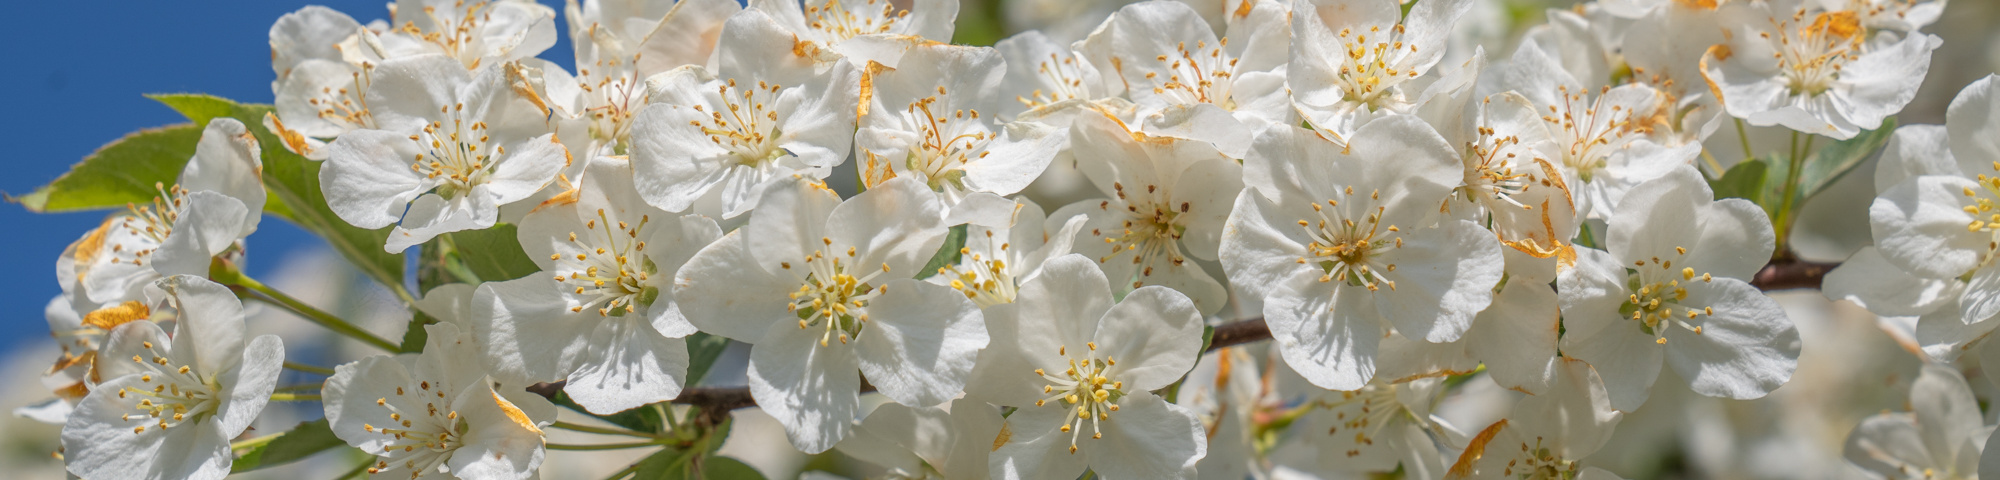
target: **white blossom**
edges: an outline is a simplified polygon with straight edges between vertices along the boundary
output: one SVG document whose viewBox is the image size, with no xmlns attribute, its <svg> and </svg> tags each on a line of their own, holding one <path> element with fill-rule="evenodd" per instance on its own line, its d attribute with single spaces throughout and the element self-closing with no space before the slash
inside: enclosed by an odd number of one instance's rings
<svg viewBox="0 0 2000 480">
<path fill-rule="evenodd" d="M 696 253 L 675 279 L 681 311 L 703 331 L 752 344 L 747 377 L 758 405 L 784 425 L 794 446 L 809 453 L 823 452 L 848 435 L 859 408 L 857 367 L 887 397 L 907 406 L 932 406 L 945 402 L 963 388 L 977 354 L 989 341 L 979 308 L 964 295 L 945 287 L 912 279 L 943 242 L 947 231 L 940 202 L 919 180 L 895 178 L 843 202 L 823 184 L 795 177 L 767 188 L 748 224 Z"/>
<path fill-rule="evenodd" d="M 1467 220 L 1444 220 L 1431 227 L 1434 214 L 1463 176 L 1457 153 L 1415 116 L 1384 117 L 1357 131 L 1344 150 L 1311 131 L 1292 127 L 1274 128 L 1261 135 L 1245 165 L 1246 189 L 1238 196 L 1224 240 L 1222 261 L 1237 289 L 1264 300 L 1263 314 L 1287 363 L 1318 387 L 1344 390 L 1361 389 L 1374 375 L 1378 345 L 1392 326 L 1405 337 L 1432 343 L 1456 341 L 1491 301 L 1504 267 L 1499 244 L 1492 233 Z"/>
<path fill-rule="evenodd" d="M 247 340 L 242 305 L 226 287 L 198 277 L 179 275 L 159 280 L 154 319 L 171 318 L 174 332 L 171 336 L 154 321 L 130 321 L 110 331 L 95 369 L 102 379 L 69 415 L 61 436 L 67 471 L 80 477 L 98 479 L 184 478 L 191 479 L 219 479 L 229 474 L 232 459 L 230 440 L 245 430 L 264 408 L 276 384 L 285 349 L 276 336 L 264 335 Z"/>
<path fill-rule="evenodd" d="M 1710 396 L 1740 399 L 1759 398 L 1788 381 L 1798 365 L 1799 333 L 1780 307 L 1746 280 L 1756 273 L 1775 247 L 1773 230 L 1762 209 L 1743 199 L 1714 200 L 1709 186 L 1692 167 L 1681 167 L 1672 173 L 1634 188 L 1612 214 L 1605 250 L 1579 249 L 1575 268 L 1563 271 L 1558 281 L 1564 331 L 1560 346 L 1564 355 L 1590 363 L 1603 378 L 1614 409 L 1630 412 L 1644 402 L 1663 362 L 1675 369 L 1695 392 Z"/>
<path fill-rule="evenodd" d="M 367 95 L 379 129 L 354 130 L 329 145 L 329 158 L 319 175 L 330 209 L 348 223 L 367 229 L 395 226 L 383 248 L 397 253 L 444 233 L 490 227 L 498 221 L 499 207 L 527 198 L 549 183 L 570 160 L 564 147 L 554 141 L 540 110 L 510 86 L 504 69 L 494 65 L 470 74 L 449 57 L 424 55 L 384 62 L 376 67 L 375 78 Z"/>
<path fill-rule="evenodd" d="M 1070 478 L 1088 469 L 1108 478 L 1194 478 L 1194 464 L 1205 455 L 1207 441 L 1195 413 L 1151 393 L 1172 384 L 1195 364 L 1201 345 L 1201 321 L 1194 305 L 1185 295 L 1161 286 L 1141 287 L 1113 303 L 1113 283 L 1088 258 L 1074 254 L 1050 260 L 1042 275 L 1024 285 L 1018 302 L 991 309 L 992 342 L 966 386 L 968 397 L 1019 408 L 1006 419 L 1002 437 L 995 439 L 989 470 L 994 478 Z"/>
<path fill-rule="evenodd" d="M 564 391 L 589 411 L 608 414 L 674 398 L 681 392 L 689 359 L 683 338 L 696 330 L 681 313 L 673 278 L 690 257 L 723 235 L 713 220 L 697 215 L 677 216 L 645 204 L 633 187 L 628 163 L 611 157 L 595 157 L 575 195 L 549 201 L 523 219 L 518 231 L 522 247 L 541 270 L 518 279 L 482 284 L 471 309 L 470 328 L 496 376 L 520 384 L 566 380 Z"/>
<path fill-rule="evenodd" d="M 648 79 L 650 106 L 634 120 L 632 160 L 639 193 L 652 205 L 673 212 L 685 211 L 705 198 L 717 199 L 723 218 L 737 217 L 755 208 L 765 189 L 797 174 L 824 179 L 848 155 L 853 136 L 858 71 L 848 62 L 836 62 L 827 73 L 815 74 L 813 60 L 797 52 L 788 34 L 762 12 L 746 11 L 730 18 L 723 30 L 724 39 L 717 49 L 718 66 L 713 70 L 697 66 L 681 67 Z"/>
</svg>

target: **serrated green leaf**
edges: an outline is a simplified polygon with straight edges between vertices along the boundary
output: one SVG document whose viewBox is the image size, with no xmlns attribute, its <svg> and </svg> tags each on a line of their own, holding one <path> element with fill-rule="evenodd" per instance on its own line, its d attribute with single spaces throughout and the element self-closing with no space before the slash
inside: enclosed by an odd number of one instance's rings
<svg viewBox="0 0 2000 480">
<path fill-rule="evenodd" d="M 281 217 L 320 237 L 358 269 L 403 297 L 409 297 L 404 283 L 404 263 L 402 255 L 388 253 L 383 249 L 389 229 L 368 230 L 355 227 L 338 218 L 327 205 L 319 184 L 320 162 L 308 160 L 285 149 L 280 138 L 263 127 L 263 118 L 273 110 L 269 105 L 237 103 L 220 97 L 198 94 L 161 94 L 148 97 L 167 105 L 201 126 L 214 118 L 225 116 L 241 121 L 257 138 L 264 167 L 263 181 L 269 194 L 271 204 L 283 205 L 282 214 L 267 208 L 267 212 Z"/>
<path fill-rule="evenodd" d="M 698 332 L 686 338 L 687 347 L 689 351 L 690 365 L 686 374 L 685 386 L 691 388 L 697 385 L 719 357 L 725 350 L 729 342 L 728 338 Z"/>
<path fill-rule="evenodd" d="M 1898 123 L 1894 117 L 1889 117 L 1875 130 L 1865 131 L 1850 139 L 1833 143 L 1814 152 L 1804 163 L 1799 176 L 1798 196 L 1800 200 L 1809 199 L 1855 168 L 1883 146 L 1890 138 Z"/>
<path fill-rule="evenodd" d="M 701 466 L 701 477 L 706 480 L 765 480 L 765 476 L 759 471 L 739 460 L 730 457 L 712 456 L 705 459 Z"/>
<path fill-rule="evenodd" d="M 1768 165 L 1760 159 L 1748 159 L 1737 164 L 1724 173 L 1722 178 L 1710 182 L 1716 198 L 1742 198 L 1761 205 L 1763 202 Z"/>
<path fill-rule="evenodd" d="M 960 224 L 951 228 L 945 242 L 915 277 L 917 279 L 923 279 L 937 274 L 940 268 L 955 265 L 959 262 L 967 234 L 967 225 Z"/>
<path fill-rule="evenodd" d="M 510 224 L 502 223 L 486 229 L 462 231 L 446 234 L 452 253 L 468 272 L 477 277 L 473 279 L 462 279 L 468 283 L 512 280 L 539 272 L 540 268 L 527 255 L 517 239 L 517 226 Z"/>
<path fill-rule="evenodd" d="M 106 144 L 73 166 L 70 171 L 32 193 L 11 199 L 34 212 L 56 212 L 121 207 L 131 203 L 149 203 L 159 192 L 156 185 L 173 184 L 184 166 L 193 155 L 203 129 L 196 124 L 182 124 L 137 131 Z"/>
<path fill-rule="evenodd" d="M 238 473 L 285 464 L 337 447 L 343 447 L 347 445 L 331 431 L 326 419 L 300 423 L 277 438 L 241 453 L 232 463 L 231 472 Z"/>
</svg>

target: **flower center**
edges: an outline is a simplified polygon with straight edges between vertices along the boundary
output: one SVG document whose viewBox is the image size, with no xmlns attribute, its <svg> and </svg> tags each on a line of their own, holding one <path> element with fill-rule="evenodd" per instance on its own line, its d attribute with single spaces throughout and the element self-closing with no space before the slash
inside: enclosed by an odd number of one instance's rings
<svg viewBox="0 0 2000 480">
<path fill-rule="evenodd" d="M 771 160 L 790 154 L 777 145 L 781 133 L 778 127 L 777 98 L 782 86 L 759 81 L 755 89 L 739 89 L 734 78 L 717 87 L 717 94 L 721 104 L 717 111 L 707 111 L 703 105 L 693 105 L 694 111 L 710 113 L 706 121 L 690 121 L 691 125 L 700 129 L 715 144 L 733 153 L 741 165 L 758 168 L 768 165 Z"/>
<path fill-rule="evenodd" d="M 1821 12 L 1808 24 L 1795 30 L 1786 29 L 1783 22 L 1776 22 L 1780 34 L 1777 58 L 1788 88 L 1796 94 L 1817 95 L 1830 88 L 1838 78 L 1843 64 L 1859 57 L 1861 42 L 1864 37 L 1858 14 L 1850 11 Z M 1791 23 L 1795 24 L 1803 22 L 1805 12 L 1801 10 L 1794 14 Z M 1771 34 L 1763 33 L 1767 41 Z"/>
<path fill-rule="evenodd" d="M 1224 37 L 1214 46 L 1206 45 L 1204 41 L 1198 41 L 1194 49 L 1190 51 L 1184 41 L 1178 44 L 1174 53 L 1157 55 L 1154 60 L 1167 64 L 1167 69 L 1171 72 L 1165 80 L 1159 79 L 1157 73 L 1147 73 L 1146 78 L 1156 83 L 1153 92 L 1164 97 L 1177 104 L 1213 103 L 1228 110 L 1235 110 L 1236 104 L 1230 94 L 1232 85 L 1232 71 L 1238 59 L 1225 55 L 1223 51 L 1228 39 Z"/>
<path fill-rule="evenodd" d="M 587 302 L 571 307 L 571 312 L 580 312 L 587 308 L 595 308 L 601 316 L 619 316 L 636 311 L 638 306 L 649 306 L 658 295 L 658 288 L 646 283 L 658 268 L 644 254 L 645 242 L 638 239 L 639 233 L 649 221 L 649 216 L 643 215 L 636 226 L 610 220 L 602 208 L 596 211 L 598 218 L 585 221 L 587 233 L 581 236 L 574 232 L 570 233 L 568 240 L 579 253 L 566 257 L 562 254 L 552 254 L 558 272 L 569 271 L 567 275 L 559 273 L 555 277 L 557 281 L 574 288 L 573 294 L 590 297 Z"/>
<path fill-rule="evenodd" d="M 1402 246 L 1402 240 L 1398 226 L 1381 224 L 1381 217 L 1386 207 L 1376 206 L 1371 213 L 1363 207 L 1364 216 L 1340 207 L 1340 199 L 1329 199 L 1324 202 L 1311 204 L 1317 218 L 1297 220 L 1297 224 L 1313 239 L 1306 247 L 1308 256 L 1298 257 L 1297 264 L 1318 264 L 1325 272 L 1319 280 L 1321 283 L 1339 281 L 1348 285 L 1365 287 L 1372 292 L 1383 286 L 1395 291 L 1396 283 L 1383 274 L 1396 271 L 1396 264 L 1381 262 L 1379 256 L 1383 253 Z M 1350 185 L 1340 193 L 1343 198 L 1352 198 L 1356 193 Z M 1379 201 L 1379 190 L 1372 190 L 1368 198 Z M 1358 222 L 1353 219 L 1358 216 L 1362 219 Z"/>
<path fill-rule="evenodd" d="M 375 127 L 364 95 L 371 82 L 373 63 L 364 62 L 359 66 L 361 70 L 352 73 L 352 84 L 340 88 L 324 87 L 316 94 L 308 94 L 307 103 L 317 109 L 319 118 L 339 126 L 346 130 Z"/>
<path fill-rule="evenodd" d="M 1109 414 L 1119 410 L 1117 402 L 1123 398 L 1122 382 L 1112 381 L 1110 369 L 1116 365 L 1115 359 L 1106 355 L 1102 360 L 1096 357 L 1097 345 L 1093 342 L 1086 342 L 1087 349 L 1076 356 L 1069 356 L 1066 345 L 1058 347 L 1058 356 L 1068 357 L 1068 369 L 1055 375 L 1037 367 L 1033 372 L 1047 381 L 1042 393 L 1053 395 L 1035 402 L 1038 408 L 1050 401 L 1059 401 L 1065 407 L 1073 410 L 1075 414 L 1060 427 L 1060 431 L 1073 434 L 1069 452 L 1073 454 L 1078 450 L 1077 444 L 1084 422 L 1088 421 L 1093 432 L 1092 439 L 1102 439 L 1100 423 L 1109 419 Z"/>
<path fill-rule="evenodd" d="M 1538 437 L 1533 440 L 1533 445 L 1524 440 L 1520 445 L 1520 454 L 1503 467 L 1503 476 L 1528 480 L 1555 480 L 1574 479 L 1580 470 L 1575 462 L 1559 457 L 1549 446 L 1545 445 L 1542 438 Z"/>
<path fill-rule="evenodd" d="M 140 375 L 142 386 L 130 386 L 116 393 L 120 399 L 136 394 L 142 399 L 135 407 L 143 417 L 149 417 L 154 420 L 153 428 L 164 430 L 191 421 L 197 421 L 214 413 L 219 404 L 219 396 L 214 393 L 221 388 L 213 380 L 204 378 L 186 365 L 174 367 L 166 357 L 158 356 L 153 342 L 142 342 L 143 347 L 157 354 L 149 361 L 136 354 L 130 359 L 136 363 L 147 364 L 152 372 Z M 150 426 L 143 425 L 133 428 L 134 434 L 143 434 Z M 120 419 L 130 423 L 136 415 L 123 414 Z"/>
<path fill-rule="evenodd" d="M 631 67 L 633 62 L 615 56 L 608 59 L 597 60 L 595 69 L 579 68 L 578 86 L 585 93 L 588 105 L 582 115 L 589 120 L 592 138 L 610 140 L 614 147 L 613 154 L 624 154 L 630 138 L 630 124 L 639 107 L 646 105 L 645 87 Z"/>
<path fill-rule="evenodd" d="M 1087 93 L 1083 84 L 1083 75 L 1074 56 L 1051 52 L 1047 60 L 1039 62 L 1038 73 L 1051 90 L 1035 89 L 1030 96 L 1018 96 L 1015 98 L 1030 110 L 1055 103 L 1084 97 Z"/>
<path fill-rule="evenodd" d="M 440 109 L 450 117 L 450 124 L 434 121 L 424 127 L 421 133 L 410 138 L 425 145 L 429 152 L 417 154 L 410 166 L 413 171 L 437 183 L 435 193 L 446 199 L 453 199 L 462 194 L 469 194 L 473 186 L 485 184 L 495 165 L 491 157 L 505 154 L 503 146 L 496 146 L 484 153 L 490 138 L 487 134 L 487 125 L 482 122 L 467 122 L 462 119 L 464 104 L 460 104 Z"/>
<path fill-rule="evenodd" d="M 1469 167 L 1466 172 L 1464 189 L 1474 195 L 1479 195 L 1503 201 L 1520 208 L 1532 208 L 1513 199 L 1513 195 L 1523 194 L 1533 181 L 1528 174 L 1515 172 L 1517 153 L 1509 149 L 1522 145 L 1518 136 L 1499 137 L 1494 129 L 1482 126 L 1477 128 L 1479 139 L 1475 142 L 1468 142 L 1464 150 Z"/>
<path fill-rule="evenodd" d="M 129 262 L 134 265 L 144 265 L 146 257 L 155 252 L 171 233 L 175 222 L 186 205 L 185 197 L 189 191 L 179 185 L 169 188 L 161 183 L 155 183 L 158 193 L 150 204 L 127 204 L 128 213 L 108 220 L 91 239 L 79 242 L 77 252 L 79 264 L 88 264 L 96 255 L 107 254 L 111 256 L 109 263 Z M 124 229 L 126 234 L 122 238 L 114 236 L 109 251 L 102 250 L 103 235 L 112 233 L 114 229 Z"/>
<path fill-rule="evenodd" d="M 963 246 L 959 252 L 968 259 L 962 269 L 958 266 L 941 266 L 937 274 L 952 276 L 951 286 L 964 294 L 981 308 L 988 306 L 1013 302 L 1018 292 L 1014 273 L 1008 268 L 1010 264 L 999 256 L 1010 254 L 1008 243 L 1000 243 L 994 257 L 987 258 Z M 994 234 L 989 230 L 986 234 L 990 239 Z"/>
<path fill-rule="evenodd" d="M 933 112 L 933 105 L 946 95 L 946 89 L 940 85 L 937 89 L 938 95 L 926 97 L 910 104 L 903 113 L 908 124 L 915 125 L 919 131 L 921 141 L 908 152 L 907 165 L 910 171 L 919 172 L 933 190 L 957 196 L 962 189 L 963 167 L 976 160 L 985 158 L 989 153 L 985 148 L 994 136 L 980 119 L 978 110 L 955 110 L 947 112 Z"/>
<path fill-rule="evenodd" d="M 1416 54 L 1418 49 L 1415 44 L 1406 44 L 1400 38 L 1404 33 L 1404 26 L 1399 24 L 1392 27 L 1392 34 L 1382 35 L 1379 26 L 1370 27 L 1366 33 L 1358 33 L 1349 28 L 1344 28 L 1337 34 L 1347 58 L 1336 75 L 1336 87 L 1341 89 L 1348 100 L 1362 105 L 1371 110 L 1378 109 L 1401 97 L 1398 85 L 1404 81 L 1420 76 L 1421 72 L 1414 68 L 1399 68 L 1408 57 Z M 1371 44 L 1371 36 L 1377 40 Z"/>
<path fill-rule="evenodd" d="M 1187 228 L 1180 224 L 1181 216 L 1192 208 L 1189 202 L 1180 202 L 1176 210 L 1170 203 L 1154 197 L 1159 191 L 1156 185 L 1147 185 L 1145 196 L 1130 196 L 1120 183 L 1114 182 L 1115 193 L 1122 202 L 1126 202 L 1125 215 L 1121 231 L 1108 236 L 1099 230 L 1093 230 L 1093 235 L 1101 236 L 1112 247 L 1109 253 L 1099 259 L 1101 264 L 1126 252 L 1132 253 L 1132 264 L 1145 266 L 1141 271 L 1142 276 L 1150 276 L 1155 262 L 1163 258 L 1172 265 L 1179 266 L 1187 260 L 1178 243 Z M 1100 204 L 1100 209 L 1109 210 L 1109 200 Z M 1142 281 L 1134 281 L 1133 288 L 1141 287 Z"/>
<path fill-rule="evenodd" d="M 909 10 L 897 11 L 888 0 L 865 0 L 862 5 L 851 8 L 840 0 L 829 0 L 820 6 L 805 5 L 805 12 L 810 28 L 820 31 L 825 42 L 829 44 L 864 35 L 886 33 L 890 31 L 895 22 L 909 15 Z"/>
<path fill-rule="evenodd" d="M 819 344 L 828 347 L 835 338 L 843 345 L 858 337 L 868 318 L 866 307 L 872 299 L 887 292 L 886 286 L 878 287 L 870 283 L 876 276 L 891 271 L 886 262 L 877 269 L 855 270 L 856 249 L 849 246 L 844 257 L 826 255 L 823 250 L 816 250 L 804 259 L 802 268 L 796 270 L 791 262 L 781 262 L 781 267 L 793 273 L 800 283 L 799 289 L 789 295 L 787 310 L 793 312 L 800 318 L 798 327 L 805 329 L 817 326 L 825 329 Z M 831 249 L 831 238 L 822 238 L 823 245 Z"/>
<path fill-rule="evenodd" d="M 477 54 L 480 50 L 483 30 L 490 19 L 490 2 L 458 0 L 450 7 L 441 11 L 436 6 L 424 6 L 423 11 L 437 31 L 426 31 L 416 26 L 414 22 L 405 22 L 400 29 L 406 33 L 438 46 L 448 55 L 466 62 L 467 69 L 477 69 L 483 57 L 464 58 L 466 54 Z"/>
<path fill-rule="evenodd" d="M 1676 272 L 1672 268 L 1673 258 L 1663 260 L 1654 256 L 1648 260 L 1637 260 L 1628 271 L 1627 287 L 1633 292 L 1619 310 L 1622 315 L 1627 315 L 1638 324 L 1641 331 L 1656 337 L 1656 344 L 1666 344 L 1666 326 L 1676 326 L 1698 334 L 1704 333 L 1702 327 L 1688 323 L 1701 315 L 1714 315 L 1713 307 L 1695 307 L 1682 304 L 1689 295 L 1682 282 L 1692 283 L 1696 278 L 1705 283 L 1713 280 L 1709 273 L 1698 273 L 1687 266 Z M 1687 251 L 1684 247 L 1675 247 L 1677 258 L 1684 258 Z"/>
<path fill-rule="evenodd" d="M 1559 105 L 1550 105 L 1548 114 L 1541 118 L 1552 127 L 1557 145 L 1563 146 L 1562 161 L 1565 166 L 1577 172 L 1582 181 L 1591 183 L 1597 173 L 1608 166 L 1609 157 L 1624 148 L 1631 138 L 1628 134 L 1637 133 L 1639 124 L 1632 121 L 1635 112 L 1620 105 L 1605 107 L 1602 93 L 1610 91 L 1607 86 L 1595 101 L 1586 100 L 1587 90 L 1572 91 L 1566 86 L 1558 86 L 1558 92 L 1563 102 Z"/>
<path fill-rule="evenodd" d="M 1355 391 L 1339 391 L 1340 399 L 1323 398 L 1317 402 L 1317 407 L 1332 410 L 1336 418 L 1325 434 L 1332 436 L 1352 432 L 1354 448 L 1344 452 L 1347 457 L 1360 456 L 1360 447 L 1373 445 L 1373 440 L 1383 429 L 1405 413 L 1407 409 L 1396 399 L 1397 387 L 1393 384 L 1374 384 Z"/>
<path fill-rule="evenodd" d="M 456 411 L 449 410 L 450 403 L 444 383 L 433 383 L 426 380 L 411 386 L 398 386 L 394 397 L 378 398 L 376 404 L 389 412 L 390 424 L 386 428 L 364 423 L 364 431 L 393 437 L 383 448 L 390 458 L 379 461 L 369 469 L 370 474 L 391 468 L 390 461 L 401 457 L 401 467 L 410 471 L 412 478 L 418 478 L 423 472 L 436 471 L 448 461 L 451 453 L 462 444 L 462 436 L 469 427 Z"/>
</svg>

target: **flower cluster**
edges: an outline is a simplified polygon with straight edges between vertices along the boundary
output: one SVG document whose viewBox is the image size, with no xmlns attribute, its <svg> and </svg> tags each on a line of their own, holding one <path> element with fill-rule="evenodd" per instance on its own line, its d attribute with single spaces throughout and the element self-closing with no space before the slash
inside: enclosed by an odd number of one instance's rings
<svg viewBox="0 0 2000 480">
<path fill-rule="evenodd" d="M 1801 334 L 1765 288 L 1772 270 L 1796 259 L 1786 240 L 1814 137 L 1858 145 L 1913 100 L 1941 40 L 1920 30 L 1938 17 L 1944 0 L 1600 1 L 1552 11 L 1503 55 L 1468 38 L 1461 26 L 1480 0 L 1226 0 L 1218 6 L 1147 0 L 981 46 L 953 45 L 957 0 L 570 0 L 564 12 L 574 66 L 535 58 L 557 42 L 557 11 L 526 0 L 398 0 L 387 19 L 364 22 L 320 6 L 283 16 L 270 30 L 276 104 L 261 116 L 209 120 L 177 181 L 83 235 L 57 262 L 63 294 L 46 308 L 63 353 L 44 381 L 59 398 L 22 413 L 60 423 L 67 471 L 84 478 L 221 478 L 256 441 L 235 441 L 270 400 L 320 401 L 331 436 L 373 457 L 362 469 L 377 478 L 534 479 L 549 449 L 544 429 L 614 430 L 556 422 L 558 404 L 630 428 L 640 445 L 706 456 L 734 404 L 700 401 L 730 387 L 701 382 L 717 354 L 692 351 L 693 336 L 746 346 L 745 394 L 804 453 L 838 450 L 906 478 L 1265 478 L 1274 471 L 1470 478 L 1615 478 L 1580 461 L 1607 443 L 1620 419 L 1665 387 L 1725 399 L 1760 399 L 1785 385 L 1799 366 Z M 1913 413 L 1868 418 L 1847 444 L 1854 464 L 1890 475 L 1973 476 L 1989 431 L 1955 362 L 1966 353 L 2000 366 L 2000 266 L 2000 80 L 1988 77 L 1960 93 L 1945 125 L 1896 128 L 1877 171 L 1872 245 L 1826 276 L 1826 295 L 1908 318 L 1928 364 L 1912 392 Z M 400 347 L 250 279 L 238 267 L 263 213 L 326 211 L 318 232 L 359 232 L 349 257 L 420 252 L 441 271 L 478 262 L 511 266 L 503 276 L 447 274 L 404 300 L 415 317 L 400 349 L 327 369 L 323 384 L 277 388 L 285 348 L 271 335 L 248 339 L 239 297 L 271 303 L 382 347 Z M 1465 431 L 1436 413 L 1445 398 L 1474 376 L 1525 394 L 1501 420 Z M 1746 191 L 1709 140 L 1728 123 L 1746 148 L 1737 165 L 1790 167 Z M 1791 156 L 1768 161 L 1749 149 L 1748 126 L 1793 134 Z M 1281 439 L 1318 448 L 1317 461 L 1285 466 L 1271 457 Z M 265 184 L 298 180 L 314 188 L 267 205 Z M 484 232 L 520 252 L 467 248 L 453 239 Z M 262 167 L 280 159 L 309 173 L 279 180 Z"/>
</svg>

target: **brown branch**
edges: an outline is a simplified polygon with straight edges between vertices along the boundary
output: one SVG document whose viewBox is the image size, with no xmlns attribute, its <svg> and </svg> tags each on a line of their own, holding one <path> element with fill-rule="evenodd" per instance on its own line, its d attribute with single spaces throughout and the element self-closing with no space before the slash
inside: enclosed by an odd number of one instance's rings
<svg viewBox="0 0 2000 480">
<path fill-rule="evenodd" d="M 1819 288 L 1825 275 L 1839 264 L 1805 261 L 1785 257 L 1768 264 L 1753 277 L 1751 284 L 1764 291 Z M 706 417 L 718 423 L 731 410 L 757 406 L 747 387 L 699 387 L 684 390 L 672 403 L 700 406 Z M 1225 324 L 1215 327 L 1207 351 L 1271 339 L 1272 335 L 1264 319 L 1257 317 Z M 563 381 L 528 386 L 529 391 L 552 399 L 563 387 Z M 865 384 L 859 393 L 868 393 L 875 389 Z"/>
<path fill-rule="evenodd" d="M 1750 283 L 1764 291 L 1775 291 L 1797 289 L 1820 289 L 1825 275 L 1840 264 L 1836 263 L 1825 263 L 1800 260 L 1788 256 L 1773 261 L 1756 273 Z"/>
<path fill-rule="evenodd" d="M 1233 322 L 1215 327 L 1207 351 L 1212 351 L 1226 347 L 1271 339 L 1272 335 L 1263 318 L 1259 317 Z"/>
</svg>

